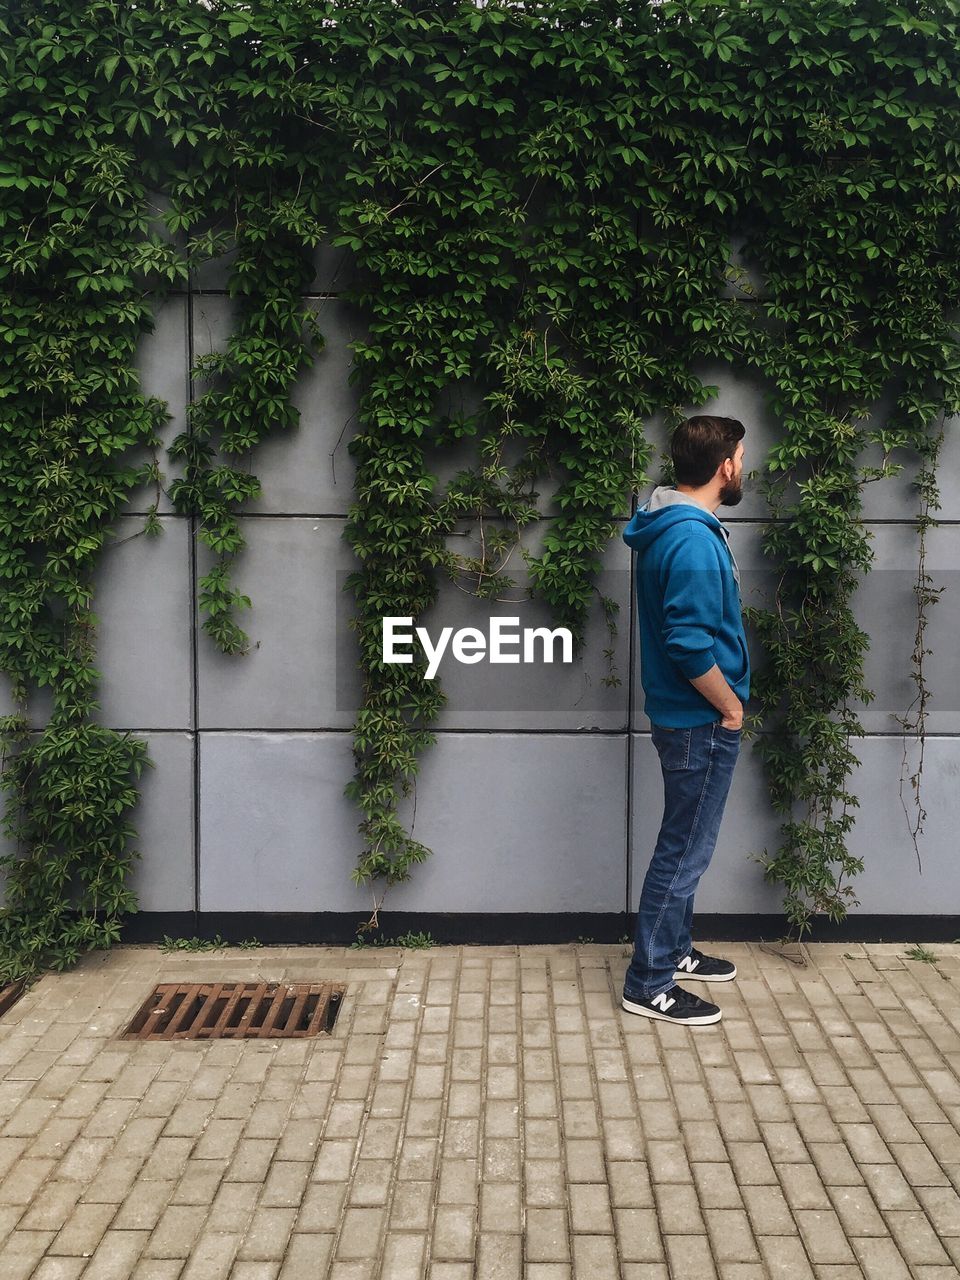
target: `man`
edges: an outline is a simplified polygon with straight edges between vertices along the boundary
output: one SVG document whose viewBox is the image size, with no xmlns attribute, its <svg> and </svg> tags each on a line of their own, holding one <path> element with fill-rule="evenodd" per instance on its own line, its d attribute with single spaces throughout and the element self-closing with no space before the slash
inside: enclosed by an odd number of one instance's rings
<svg viewBox="0 0 960 1280">
<path fill-rule="evenodd" d="M 740 747 L 744 705 L 749 697 L 750 665 L 742 619 L 738 569 L 728 546 L 728 532 L 714 513 L 719 506 L 734 506 L 742 499 L 743 425 L 733 418 L 699 415 L 685 420 L 670 440 L 677 487 L 658 486 L 626 526 L 622 537 L 638 553 L 636 582 L 641 640 L 641 676 L 652 741 L 660 757 L 665 799 L 663 821 L 642 888 L 637 917 L 633 957 L 624 977 L 622 1005 L 630 1013 L 690 1026 L 713 1024 L 721 1019 L 720 1008 L 675 984 L 679 979 L 718 983 L 736 978 L 732 962 L 707 956 L 692 946 L 691 925 L 695 890 L 711 859 Z"/>
</svg>

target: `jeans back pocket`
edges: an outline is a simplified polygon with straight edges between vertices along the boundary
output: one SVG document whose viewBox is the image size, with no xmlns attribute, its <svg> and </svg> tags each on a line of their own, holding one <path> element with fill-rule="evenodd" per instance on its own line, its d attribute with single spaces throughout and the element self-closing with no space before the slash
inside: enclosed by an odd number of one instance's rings
<svg viewBox="0 0 960 1280">
<path fill-rule="evenodd" d="M 687 769 L 689 763 L 689 755 L 692 732 L 691 728 L 672 728 L 651 723 L 651 739 L 659 754 L 662 767 L 670 771 Z"/>
</svg>

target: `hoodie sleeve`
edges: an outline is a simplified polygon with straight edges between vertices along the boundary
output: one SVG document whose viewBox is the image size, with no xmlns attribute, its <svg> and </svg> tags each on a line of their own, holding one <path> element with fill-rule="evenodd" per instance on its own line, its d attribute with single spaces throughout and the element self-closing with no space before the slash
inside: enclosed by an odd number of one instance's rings
<svg viewBox="0 0 960 1280">
<path fill-rule="evenodd" d="M 723 610 L 722 574 L 712 539 L 693 534 L 683 537 L 665 557 L 661 567 L 664 576 L 663 597 L 663 634 L 667 653 L 686 678 L 694 679 L 710 670 L 716 661 L 712 643 L 722 623 Z"/>
</svg>

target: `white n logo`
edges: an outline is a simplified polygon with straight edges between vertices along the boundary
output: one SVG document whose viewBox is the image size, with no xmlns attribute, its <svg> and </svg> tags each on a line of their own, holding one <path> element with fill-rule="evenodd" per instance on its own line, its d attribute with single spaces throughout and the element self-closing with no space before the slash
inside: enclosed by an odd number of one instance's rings
<svg viewBox="0 0 960 1280">
<path fill-rule="evenodd" d="M 678 965 L 679 968 L 688 972 L 692 972 L 696 966 L 695 962 L 692 957 L 688 955 L 681 960 Z"/>
<path fill-rule="evenodd" d="M 675 1003 L 675 999 L 671 997 L 665 992 L 655 997 L 651 1000 L 651 1004 L 664 1012 L 668 1011 L 671 1006 Z"/>
</svg>

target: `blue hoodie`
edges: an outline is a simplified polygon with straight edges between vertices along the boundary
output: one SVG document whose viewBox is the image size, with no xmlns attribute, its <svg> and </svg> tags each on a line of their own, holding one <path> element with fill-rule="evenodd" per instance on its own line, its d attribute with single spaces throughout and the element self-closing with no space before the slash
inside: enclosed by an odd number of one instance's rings
<svg viewBox="0 0 960 1280">
<path fill-rule="evenodd" d="M 728 545 L 728 532 L 718 518 L 673 487 L 658 486 L 646 504 L 638 509 L 623 531 L 624 542 L 637 552 L 636 581 L 641 647 L 641 680 L 645 695 L 644 711 L 652 723 L 679 728 L 702 724 L 721 717 L 717 709 L 689 682 L 717 665 L 742 703 L 749 699 L 750 664 L 742 618 L 738 568 Z"/>
</svg>

